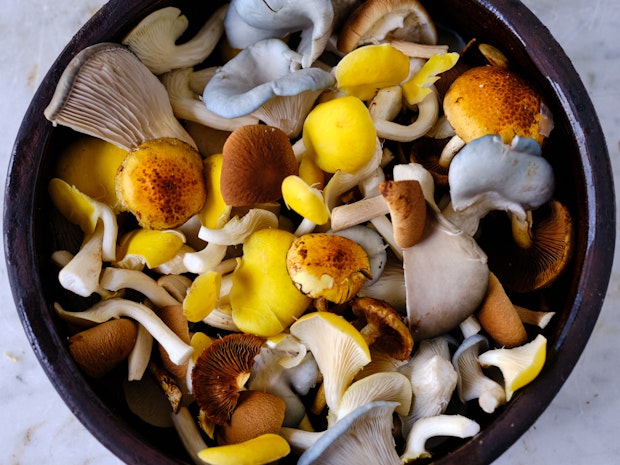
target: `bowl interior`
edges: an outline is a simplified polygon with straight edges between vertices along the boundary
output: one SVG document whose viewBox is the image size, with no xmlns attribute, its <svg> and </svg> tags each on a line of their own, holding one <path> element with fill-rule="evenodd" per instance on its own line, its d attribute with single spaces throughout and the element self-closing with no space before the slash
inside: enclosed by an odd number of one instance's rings
<svg viewBox="0 0 620 465">
<path fill-rule="evenodd" d="M 489 463 L 511 445 L 539 416 L 567 378 L 585 345 L 599 313 L 609 278 L 613 253 L 615 229 L 613 186 L 608 156 L 600 126 L 585 89 L 569 60 L 543 25 L 520 3 L 510 0 L 436 0 L 424 2 L 432 16 L 441 26 L 458 31 L 465 41 L 475 38 L 497 46 L 507 55 L 512 66 L 542 92 L 554 116 L 555 126 L 544 153 L 553 166 L 556 177 L 556 197 L 568 206 L 577 226 L 575 251 L 569 268 L 562 278 L 540 295 L 558 314 L 545 333 L 549 341 L 547 363 L 540 376 L 530 385 L 515 394 L 513 400 L 495 414 L 476 417 L 483 427 L 476 439 L 447 445 L 432 463 L 443 464 L 463 463 L 476 464 Z M 57 150 L 74 136 L 70 130 L 52 127 L 43 116 L 58 79 L 70 59 L 85 46 L 104 41 L 117 41 L 147 14 L 163 6 L 177 5 L 190 20 L 189 34 L 198 28 L 220 2 L 123 1 L 112 0 L 70 42 L 44 79 L 27 112 L 15 144 L 5 195 L 5 251 L 9 275 L 18 311 L 35 352 L 53 384 L 73 412 L 102 443 L 127 463 L 191 463 L 174 431 L 147 426 L 127 410 L 120 387 L 121 371 L 95 383 L 83 376 L 67 352 L 65 325 L 53 314 L 53 301 L 60 301 L 69 309 L 87 308 L 89 302 L 70 295 L 58 285 L 56 269 L 50 261 L 51 252 L 60 248 L 75 249 L 81 236 L 55 213 L 46 192 Z"/>
</svg>

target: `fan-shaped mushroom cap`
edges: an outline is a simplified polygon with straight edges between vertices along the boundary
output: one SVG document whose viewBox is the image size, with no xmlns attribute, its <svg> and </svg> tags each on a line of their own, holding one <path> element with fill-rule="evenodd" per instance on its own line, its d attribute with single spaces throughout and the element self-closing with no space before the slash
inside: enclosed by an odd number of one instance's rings
<svg viewBox="0 0 620 465">
<path fill-rule="evenodd" d="M 248 334 L 242 334 L 234 333 L 217 340 L 207 347 L 198 358 L 192 371 L 192 381 L 193 393 L 197 403 L 211 421 L 220 425 L 229 421 L 239 399 L 239 391 L 243 390 L 249 377 L 254 358 L 259 352 L 265 341 L 264 338 Z"/>
<path fill-rule="evenodd" d="M 494 66 L 480 66 L 466 71 L 453 82 L 444 97 L 444 112 L 458 135 L 467 142 L 488 134 L 500 134 L 505 144 L 510 143 L 515 136 L 532 138 L 541 144 L 549 134 L 553 125 L 552 117 L 542 99 L 541 95 L 537 92 L 521 77 L 513 72 Z"/>
<path fill-rule="evenodd" d="M 425 44 L 437 44 L 437 32 L 433 22 L 423 6 L 416 0 L 368 0 L 355 9 L 343 25 L 339 34 L 337 46 L 338 50 L 344 53 L 348 53 L 359 45 L 370 43 L 378 43 L 384 40 L 396 39 Z"/>
<path fill-rule="evenodd" d="M 182 225 L 202 208 L 206 195 L 206 189 L 203 163 L 199 154 L 193 147 L 177 139 L 163 138 L 146 142 L 130 152 L 123 162 L 116 177 L 116 193 L 124 208 L 134 214 L 141 226 L 146 228 L 159 229 L 173 228 Z"/>
<path fill-rule="evenodd" d="M 302 235 L 293 242 L 287 253 L 286 264 L 289 275 L 297 287 L 305 294 L 313 298 L 323 297 L 334 303 L 342 303 L 348 301 L 359 292 L 366 279 L 370 277 L 370 266 L 367 254 L 361 246 L 351 239 L 333 234 L 316 233 Z"/>
<path fill-rule="evenodd" d="M 228 206 L 242 206 L 277 201 L 282 197 L 281 186 L 283 180 L 290 175 L 296 175 L 298 171 L 298 165 L 288 137 L 278 128 L 262 125 L 249 125 L 233 131 L 226 141 L 223 148 L 223 158 L 220 182 L 222 197 Z"/>
</svg>

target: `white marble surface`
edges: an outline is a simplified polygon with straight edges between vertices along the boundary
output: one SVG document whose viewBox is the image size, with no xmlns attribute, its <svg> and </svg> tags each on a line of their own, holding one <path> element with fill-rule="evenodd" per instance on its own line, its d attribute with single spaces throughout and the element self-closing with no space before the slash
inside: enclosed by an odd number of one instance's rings
<svg viewBox="0 0 620 465">
<path fill-rule="evenodd" d="M 620 339 L 620 273 L 616 263 L 605 304 L 591 339 L 577 366 L 559 394 L 540 418 L 495 464 L 504 465 L 570 463 L 574 465 L 619 463 L 620 451 L 620 398 L 618 394 L 620 372 L 616 345 Z M 118 465 L 120 461 L 96 441 L 72 415 L 46 378 L 27 341 L 14 307 L 2 259 L 0 272 L 0 338 L 0 464 L 25 465 L 47 463 Z M 0 0 L 3 13 L 0 17 L 0 151 L 2 169 L 6 169 L 14 139 L 23 114 L 45 72 L 73 34 L 103 4 L 104 0 Z M 564 47 L 588 88 L 606 135 L 615 175 L 620 173 L 620 87 L 617 83 L 620 75 L 620 11 L 617 0 L 525 0 L 525 4 L 537 14 Z"/>
</svg>

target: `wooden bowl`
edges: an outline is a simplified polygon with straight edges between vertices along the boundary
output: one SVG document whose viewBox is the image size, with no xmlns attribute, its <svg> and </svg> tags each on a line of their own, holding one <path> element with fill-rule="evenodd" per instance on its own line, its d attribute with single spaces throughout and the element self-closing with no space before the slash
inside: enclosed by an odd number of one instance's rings
<svg viewBox="0 0 620 465">
<path fill-rule="evenodd" d="M 494 414 L 477 418 L 483 429 L 472 440 L 449 442 L 433 459 L 436 464 L 487 464 L 494 460 L 530 427 L 551 401 L 573 369 L 592 331 L 602 304 L 611 270 L 615 235 L 615 209 L 612 176 L 605 141 L 596 115 L 583 84 L 568 58 L 549 32 L 525 6 L 514 0 L 435 0 L 424 2 L 435 21 L 459 32 L 465 40 L 475 37 L 497 46 L 506 53 L 512 65 L 542 92 L 554 116 L 555 128 L 544 152 L 556 171 L 556 196 L 568 206 L 577 226 L 575 251 L 569 268 L 558 282 L 543 292 L 558 314 L 545 332 L 548 339 L 548 358 L 543 371 L 534 382 L 517 392 L 511 401 Z M 58 58 L 44 79 L 26 113 L 15 143 L 6 187 L 4 229 L 7 266 L 16 305 L 28 338 L 48 377 L 71 410 L 93 435 L 122 460 L 131 464 L 168 464 L 191 463 L 174 431 L 147 426 L 128 411 L 120 387 L 120 375 L 93 382 L 82 374 L 68 352 L 65 328 L 52 309 L 53 301 L 62 301 L 70 309 L 72 303 L 57 282 L 57 270 L 50 260 L 51 253 L 61 247 L 75 246 L 76 237 L 54 211 L 46 192 L 58 148 L 73 136 L 70 130 L 52 127 L 43 115 L 60 75 L 72 57 L 83 48 L 102 41 L 117 41 L 148 13 L 176 2 L 144 0 L 112 0 L 81 29 Z M 177 2 L 195 28 L 222 2 Z"/>
</svg>

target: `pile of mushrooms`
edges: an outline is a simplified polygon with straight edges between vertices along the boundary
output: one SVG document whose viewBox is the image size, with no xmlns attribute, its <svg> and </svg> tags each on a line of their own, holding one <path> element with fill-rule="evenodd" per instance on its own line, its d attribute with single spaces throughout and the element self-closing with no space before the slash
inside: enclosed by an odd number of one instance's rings
<svg viewBox="0 0 620 465">
<path fill-rule="evenodd" d="M 545 327 L 555 313 L 531 296 L 554 283 L 570 259 L 573 229 L 569 212 L 555 197 L 554 173 L 543 148 L 554 124 L 541 96 L 496 48 L 473 41 L 462 51 L 439 44 L 433 21 L 418 0 L 330 1 L 234 0 L 215 11 L 193 37 L 178 43 L 189 22 L 178 8 L 168 7 L 151 13 L 118 44 L 97 44 L 83 50 L 69 64 L 44 115 L 52 122 L 82 134 L 60 153 L 49 191 L 51 201 L 63 217 L 82 231 L 78 248 L 53 252 L 62 287 L 86 299 L 83 308 L 66 309 L 57 301 L 54 309 L 67 324 L 69 350 L 87 377 L 97 379 L 127 370 L 123 384 L 130 409 L 146 422 L 175 428 L 196 464 L 267 464 L 294 452 L 302 464 L 366 463 L 401 464 L 428 457 L 441 450 L 439 437 L 474 437 L 481 428 L 470 416 L 491 415 L 540 374 L 546 359 Z"/>
</svg>

